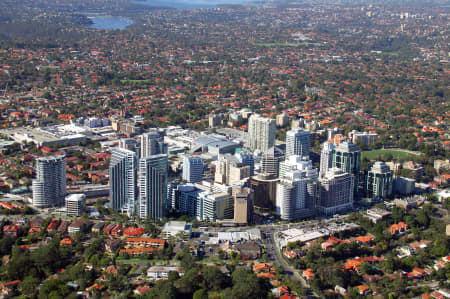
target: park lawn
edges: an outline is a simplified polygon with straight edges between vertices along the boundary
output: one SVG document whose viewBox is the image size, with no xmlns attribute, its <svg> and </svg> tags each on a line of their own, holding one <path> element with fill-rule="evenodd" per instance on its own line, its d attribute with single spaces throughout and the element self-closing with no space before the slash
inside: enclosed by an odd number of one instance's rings
<svg viewBox="0 0 450 299">
<path fill-rule="evenodd" d="M 205 264 L 210 263 L 218 263 L 227 262 L 224 260 L 222 260 L 217 257 L 211 257 L 209 258 L 205 258 L 200 260 L 199 263 Z"/>
<path fill-rule="evenodd" d="M 139 84 L 147 84 L 151 83 L 151 80 L 120 80 L 121 83 L 124 84 L 130 83 Z"/>
<path fill-rule="evenodd" d="M 380 157 L 382 157 L 384 161 L 388 155 L 392 155 L 393 159 L 396 160 L 402 159 L 405 160 L 415 160 L 420 156 L 404 151 L 400 150 L 386 149 L 379 149 L 381 150 L 363 151 L 361 155 L 361 159 L 368 158 L 366 159 L 373 160 L 377 160 L 379 156 Z"/>
<path fill-rule="evenodd" d="M 143 263 L 147 262 L 149 263 L 154 260 L 142 258 L 131 258 L 127 259 L 123 258 L 117 258 L 116 261 L 118 263 Z"/>
</svg>

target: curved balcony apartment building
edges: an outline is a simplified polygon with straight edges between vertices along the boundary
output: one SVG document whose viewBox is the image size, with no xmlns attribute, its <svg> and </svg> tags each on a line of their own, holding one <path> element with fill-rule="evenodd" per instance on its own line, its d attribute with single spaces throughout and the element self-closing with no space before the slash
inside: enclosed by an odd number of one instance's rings
<svg viewBox="0 0 450 299">
<path fill-rule="evenodd" d="M 61 206 L 65 204 L 66 186 L 66 159 L 64 155 L 59 156 L 53 156 L 38 158 L 36 161 L 36 179 L 32 182 L 33 200 L 33 206 L 40 208 L 45 208 L 53 206 Z"/>
</svg>

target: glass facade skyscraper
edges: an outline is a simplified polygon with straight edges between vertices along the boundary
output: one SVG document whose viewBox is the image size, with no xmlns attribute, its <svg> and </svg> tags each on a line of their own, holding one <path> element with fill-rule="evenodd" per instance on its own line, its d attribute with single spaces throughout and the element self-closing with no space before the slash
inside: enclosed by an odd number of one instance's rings
<svg viewBox="0 0 450 299">
<path fill-rule="evenodd" d="M 124 212 L 128 212 L 129 215 L 133 214 L 135 210 L 137 197 L 137 156 L 135 152 L 126 149 L 118 148 L 114 148 L 112 152 L 109 170 L 110 180 L 110 207 L 117 211 Z"/>
<path fill-rule="evenodd" d="M 163 218 L 167 215 L 167 211 L 171 203 L 168 202 L 167 197 L 168 164 L 168 156 L 165 154 L 159 154 L 141 158 L 139 162 L 139 218 L 148 218 L 159 219 Z"/>
</svg>

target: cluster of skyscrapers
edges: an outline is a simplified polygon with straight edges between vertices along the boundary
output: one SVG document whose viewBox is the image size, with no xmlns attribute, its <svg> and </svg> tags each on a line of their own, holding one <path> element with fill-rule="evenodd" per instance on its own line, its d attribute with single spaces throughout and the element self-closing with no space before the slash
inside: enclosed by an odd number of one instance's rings
<svg viewBox="0 0 450 299">
<path fill-rule="evenodd" d="M 298 128 L 290 129 L 286 135 L 286 151 L 275 146 L 276 126 L 275 120 L 255 114 L 249 117 L 248 147 L 252 152 L 240 149 L 233 153 L 218 154 L 214 163 L 214 182 L 203 181 L 204 161 L 199 155 L 183 154 L 182 182 L 168 182 L 168 162 L 167 147 L 162 136 L 156 131 L 145 133 L 138 139 L 126 138 L 119 140 L 119 146 L 112 149 L 109 171 L 110 181 L 110 207 L 115 210 L 144 218 L 164 218 L 170 208 L 201 220 L 214 221 L 232 221 L 239 223 L 251 222 L 254 208 L 264 211 L 274 210 L 284 221 L 313 216 L 317 214 L 332 215 L 352 208 L 354 201 L 364 193 L 369 197 L 376 198 L 388 197 L 392 194 L 393 174 L 387 165 L 382 162 L 375 163 L 368 171 L 363 184 L 360 183 L 361 150 L 350 141 L 343 141 L 336 145 L 330 142 L 324 142 L 320 157 L 320 168 L 315 168 L 310 158 L 311 132 Z M 37 178 L 33 182 L 33 204 L 39 208 L 61 205 L 66 194 L 66 168 L 64 155 L 36 159 Z"/>
<path fill-rule="evenodd" d="M 136 214 L 141 218 L 162 218 L 166 216 L 168 207 L 167 196 L 168 163 L 167 148 L 163 141 L 163 138 L 156 132 L 150 132 L 141 135 L 139 148 L 135 139 L 128 138 L 120 140 L 119 147 L 113 148 L 111 158 L 109 170 L 110 180 L 110 206 L 115 210 L 128 213 L 129 215 Z"/>
</svg>

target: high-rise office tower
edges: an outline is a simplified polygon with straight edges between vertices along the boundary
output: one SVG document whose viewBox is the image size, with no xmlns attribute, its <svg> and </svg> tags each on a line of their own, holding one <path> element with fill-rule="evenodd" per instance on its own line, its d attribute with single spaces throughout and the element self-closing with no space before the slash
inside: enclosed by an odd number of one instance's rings
<svg viewBox="0 0 450 299">
<path fill-rule="evenodd" d="M 197 217 L 197 211 L 196 213 L 197 206 L 198 194 L 204 190 L 197 189 L 193 184 L 179 184 L 175 191 L 175 196 L 176 208 L 178 212 L 185 214 L 191 217 Z"/>
<path fill-rule="evenodd" d="M 141 135 L 141 155 L 140 157 L 142 158 L 153 155 L 163 154 L 167 154 L 167 144 L 164 143 L 163 137 L 160 136 L 159 133 L 155 132 L 148 132 Z"/>
<path fill-rule="evenodd" d="M 236 156 L 229 154 L 225 154 L 220 156 L 216 162 L 215 181 L 220 184 L 225 184 L 230 185 L 238 182 L 246 178 L 250 177 L 250 166 L 244 166 L 239 160 Z"/>
<path fill-rule="evenodd" d="M 261 171 L 262 173 L 271 174 L 278 178 L 279 174 L 279 168 L 280 160 L 281 162 L 284 158 L 284 154 L 280 149 L 276 147 L 273 147 L 268 150 L 262 154 L 261 161 Z"/>
<path fill-rule="evenodd" d="M 168 207 L 167 192 L 168 166 L 168 158 L 166 154 L 158 154 L 160 155 L 155 155 L 144 157 L 139 160 L 139 218 L 147 218 L 160 219 L 166 216 Z"/>
<path fill-rule="evenodd" d="M 334 149 L 333 154 L 332 167 L 341 169 L 344 172 L 354 175 L 355 179 L 354 186 L 354 195 L 358 197 L 360 196 L 358 191 L 359 183 L 360 167 L 361 153 L 360 149 L 354 143 L 347 141 L 342 142 Z"/>
<path fill-rule="evenodd" d="M 111 158 L 109 169 L 110 181 L 110 207 L 117 211 L 126 212 L 130 215 L 134 213 L 137 199 L 137 156 L 135 152 L 126 149 L 118 148 L 113 148 Z"/>
<path fill-rule="evenodd" d="M 318 173 L 317 169 L 312 167 L 312 162 L 308 160 L 301 160 L 301 156 L 292 156 L 285 162 L 292 162 L 285 164 L 289 166 L 285 169 L 282 178 L 280 175 L 280 181 L 277 185 L 276 206 L 276 212 L 284 220 L 292 220 L 304 217 L 309 217 L 315 214 L 315 203 L 317 188 L 317 183 Z"/>
<path fill-rule="evenodd" d="M 321 214 L 330 215 L 350 209 L 353 207 L 353 196 L 355 179 L 353 174 L 347 173 L 337 168 L 331 168 L 324 176 L 319 179 L 319 187 L 318 200 L 316 208 Z"/>
<path fill-rule="evenodd" d="M 201 192 L 199 195 L 198 205 L 197 212 L 199 216 L 197 217 L 199 220 L 215 222 L 216 220 L 233 219 L 234 209 L 234 199 L 230 194 L 226 193 L 220 193 Z"/>
<path fill-rule="evenodd" d="M 288 131 L 286 135 L 286 157 L 293 155 L 295 155 L 309 158 L 310 144 L 310 132 L 308 131 L 296 128 Z"/>
<path fill-rule="evenodd" d="M 274 146 L 275 142 L 276 134 L 276 121 L 273 119 L 262 117 L 256 114 L 250 117 L 248 123 L 248 127 L 249 145 L 250 149 L 255 150 L 266 151 L 270 148 Z"/>
<path fill-rule="evenodd" d="M 259 174 L 259 175 L 252 177 L 250 181 L 250 187 L 254 190 L 255 194 L 254 199 L 254 207 L 259 210 L 265 212 L 272 211 L 275 206 L 276 202 L 276 187 L 278 180 L 274 175 L 268 174 Z"/>
<path fill-rule="evenodd" d="M 248 224 L 252 222 L 253 212 L 254 191 L 249 188 L 242 188 L 238 189 L 233 189 L 234 205 L 234 222 L 240 224 Z"/>
<path fill-rule="evenodd" d="M 367 196 L 370 198 L 384 198 L 388 197 L 392 194 L 393 184 L 393 173 L 391 169 L 383 162 L 377 161 L 373 165 L 368 172 L 366 179 L 366 186 Z"/>
<path fill-rule="evenodd" d="M 320 157 L 320 172 L 319 170 L 320 176 L 322 176 L 329 171 L 328 170 L 332 167 L 333 155 L 333 150 L 335 149 L 335 145 L 331 143 L 327 142 L 324 142 Z"/>
<path fill-rule="evenodd" d="M 289 115 L 285 112 L 282 113 L 276 116 L 276 125 L 279 127 L 284 127 L 288 125 L 289 123 Z"/>
<path fill-rule="evenodd" d="M 123 138 L 119 140 L 119 148 L 130 150 L 135 152 L 138 153 L 137 149 L 138 145 L 137 140 L 133 138 Z"/>
<path fill-rule="evenodd" d="M 250 176 L 253 176 L 254 174 L 254 157 L 252 154 L 245 152 L 238 152 L 240 153 L 235 153 L 235 156 L 243 166 L 250 166 Z"/>
<path fill-rule="evenodd" d="M 218 115 L 212 114 L 208 117 L 209 124 L 209 128 L 213 128 L 219 126 L 221 123 L 222 119 L 222 115 Z"/>
<path fill-rule="evenodd" d="M 38 158 L 36 161 L 36 179 L 32 182 L 33 200 L 33 205 L 38 208 L 44 208 L 46 207 L 63 205 L 65 203 L 66 187 L 66 161 L 65 156 L 50 156 L 48 157 Z"/>
<path fill-rule="evenodd" d="M 184 156 L 183 161 L 183 167 L 182 178 L 187 182 L 194 183 L 199 182 L 202 180 L 203 168 L 203 159 L 198 157 L 188 156 Z"/>
</svg>

